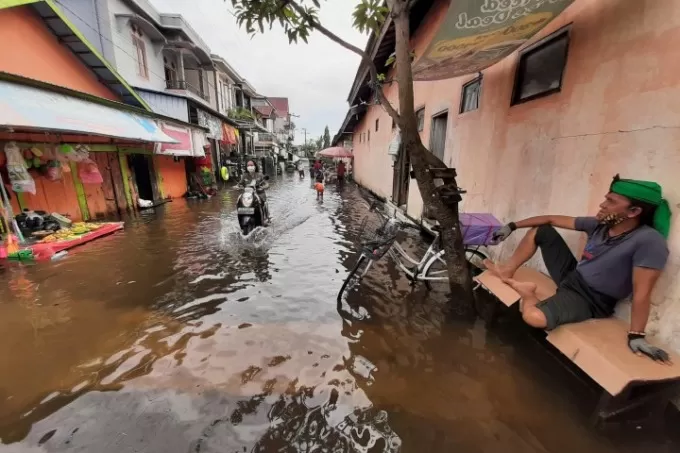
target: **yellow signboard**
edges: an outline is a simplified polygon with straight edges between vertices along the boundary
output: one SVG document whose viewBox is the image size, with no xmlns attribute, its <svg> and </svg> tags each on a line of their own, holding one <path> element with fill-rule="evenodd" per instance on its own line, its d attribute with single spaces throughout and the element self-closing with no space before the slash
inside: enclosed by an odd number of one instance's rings
<svg viewBox="0 0 680 453">
<path fill-rule="evenodd" d="M 477 72 L 501 60 L 513 52 L 561 13 L 574 0 L 452 0 L 446 17 L 435 37 L 423 55 L 413 67 L 415 81 L 440 80 Z"/>
</svg>

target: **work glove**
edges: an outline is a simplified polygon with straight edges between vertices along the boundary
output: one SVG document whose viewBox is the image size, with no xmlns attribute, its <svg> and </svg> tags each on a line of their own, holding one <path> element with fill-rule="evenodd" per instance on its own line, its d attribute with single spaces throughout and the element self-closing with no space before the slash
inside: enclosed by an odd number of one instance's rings
<svg viewBox="0 0 680 453">
<path fill-rule="evenodd" d="M 492 242 L 495 244 L 502 242 L 508 238 L 516 228 L 516 225 L 512 222 L 503 226 L 492 234 Z"/>
<path fill-rule="evenodd" d="M 639 355 L 643 354 L 656 361 L 666 363 L 670 361 L 670 358 L 667 352 L 648 343 L 643 335 L 637 334 L 628 334 L 628 345 L 631 351 Z"/>
</svg>

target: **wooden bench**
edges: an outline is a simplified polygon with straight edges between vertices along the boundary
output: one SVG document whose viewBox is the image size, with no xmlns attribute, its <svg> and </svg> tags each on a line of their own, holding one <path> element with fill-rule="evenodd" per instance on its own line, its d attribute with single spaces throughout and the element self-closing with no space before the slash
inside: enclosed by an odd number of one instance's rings
<svg viewBox="0 0 680 453">
<path fill-rule="evenodd" d="M 583 322 L 564 325 L 547 332 L 547 341 L 600 386 L 604 391 L 593 414 L 593 422 L 601 426 L 605 424 L 620 421 L 634 409 L 646 409 L 648 415 L 658 415 L 666 409 L 669 399 L 680 394 L 680 356 L 665 348 L 671 357 L 672 365 L 659 364 L 646 357 L 639 357 L 631 352 L 627 344 L 628 323 L 616 318 L 594 319 Z M 487 271 L 476 277 L 478 283 L 509 308 L 520 300 L 519 294 L 494 275 Z M 556 284 L 546 275 L 526 267 L 521 267 L 513 277 L 519 281 L 530 281 L 537 284 L 537 294 L 542 301 L 556 292 Z"/>
</svg>

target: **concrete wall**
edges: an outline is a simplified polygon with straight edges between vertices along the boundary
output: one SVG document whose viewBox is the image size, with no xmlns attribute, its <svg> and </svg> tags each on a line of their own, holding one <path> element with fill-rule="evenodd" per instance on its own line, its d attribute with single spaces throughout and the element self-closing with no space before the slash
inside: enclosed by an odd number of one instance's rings
<svg viewBox="0 0 680 453">
<path fill-rule="evenodd" d="M 459 169 L 459 184 L 468 190 L 461 208 L 468 212 L 491 212 L 504 222 L 541 214 L 587 215 L 595 213 L 613 175 L 659 181 L 675 213 L 669 244 L 672 256 L 654 297 L 655 306 L 649 327 L 680 352 L 680 281 L 673 278 L 680 270 L 680 185 L 675 183 L 680 167 L 680 154 L 677 149 L 680 142 L 680 48 L 676 44 L 680 35 L 680 2 L 673 0 L 581 0 L 576 2 L 534 40 L 539 39 L 567 24 L 573 23 L 567 63 L 561 92 L 519 105 L 510 105 L 517 60 L 517 54 L 484 71 L 480 109 L 458 115 L 461 86 L 474 76 L 431 82 L 415 82 L 415 104 L 426 106 L 424 142 L 428 144 L 431 115 L 445 108 L 449 109 L 445 162 Z M 354 134 L 356 176 L 359 181 L 384 196 L 391 195 L 392 171 L 387 151 L 389 140 L 388 116 L 381 108 L 372 106 Z M 421 55 L 443 16 L 444 7 L 440 1 L 421 27 L 413 42 L 417 54 Z M 507 243 L 489 251 L 496 257 L 507 256 L 516 245 L 521 235 L 514 235 Z M 575 253 L 582 245 L 582 236 L 576 233 L 566 233 L 565 237 Z M 420 213 L 421 203 L 411 184 L 409 213 Z M 360 142 L 358 133 L 365 133 L 371 127 L 371 142 Z M 374 131 L 375 118 L 381 118 L 381 131 Z M 394 98 L 393 89 L 388 89 L 388 96 Z"/>
<path fill-rule="evenodd" d="M 109 20 L 108 0 L 60 0 L 57 4 L 69 19 L 83 34 L 92 45 L 109 61 L 115 65 L 115 59 L 114 46 L 111 39 L 111 24 Z"/>
<path fill-rule="evenodd" d="M 208 101 L 198 96 L 195 98 L 206 104 L 217 110 L 217 105 L 214 76 L 214 71 L 206 70 L 200 71 L 196 69 L 185 69 L 185 81 L 199 91 L 201 84 L 200 83 L 201 77 L 203 82 L 203 89 L 208 98 Z"/>
<path fill-rule="evenodd" d="M 8 9 L 0 10 L 0 42 L 8 44 L 0 46 L 0 71 L 11 73 L 105 98 L 118 100 L 117 96 L 98 81 L 94 74 L 73 55 L 69 49 L 61 45 L 38 16 L 33 13 L 29 7 L 17 7 Z"/>
<path fill-rule="evenodd" d="M 235 108 L 235 104 L 234 81 L 226 74 L 222 72 L 218 71 L 217 73 L 218 77 L 218 91 L 220 79 L 224 87 L 223 88 L 223 92 L 221 97 L 219 97 L 218 107 L 219 112 L 226 115 L 230 109 Z"/>
<path fill-rule="evenodd" d="M 138 74 L 137 52 L 132 40 L 132 30 L 128 18 L 116 18 L 115 14 L 131 14 L 135 13 L 121 0 L 108 0 L 109 12 L 109 22 L 111 26 L 111 38 L 114 44 L 115 64 L 118 71 L 132 86 L 162 91 L 166 88 L 165 84 L 164 67 L 162 51 L 162 44 L 152 42 L 148 35 L 144 34 L 143 39 L 146 48 L 147 64 L 149 73 L 148 78 L 143 77 Z"/>
<path fill-rule="evenodd" d="M 277 132 L 283 132 L 285 131 L 285 127 L 288 123 L 288 120 L 286 116 L 277 116 L 274 123 L 274 131 Z"/>
</svg>

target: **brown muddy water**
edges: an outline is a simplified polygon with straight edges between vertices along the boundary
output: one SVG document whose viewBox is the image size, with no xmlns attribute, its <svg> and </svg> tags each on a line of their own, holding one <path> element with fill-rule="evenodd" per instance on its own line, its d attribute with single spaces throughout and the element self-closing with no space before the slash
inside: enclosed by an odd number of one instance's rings
<svg viewBox="0 0 680 453">
<path fill-rule="evenodd" d="M 348 299 L 371 316 L 360 322 L 343 319 L 336 309 L 335 295 L 356 257 L 353 240 L 366 209 L 356 189 L 328 190 L 324 204 L 318 204 L 308 182 L 283 178 L 269 192 L 274 227 L 245 240 L 239 236 L 233 211 L 236 193 L 228 191 L 209 201 L 178 201 L 129 221 L 124 232 L 82 247 L 60 262 L 0 268 L 0 452 L 192 452 L 504 452 L 679 452 L 679 446 L 661 430 L 645 428 L 601 433 L 589 427 L 588 417 L 596 398 L 588 386 L 568 372 L 510 316 L 488 330 L 481 320 L 469 325 L 456 324 L 446 315 L 446 302 L 418 287 L 414 292 L 388 261 L 380 261 Z"/>
</svg>

